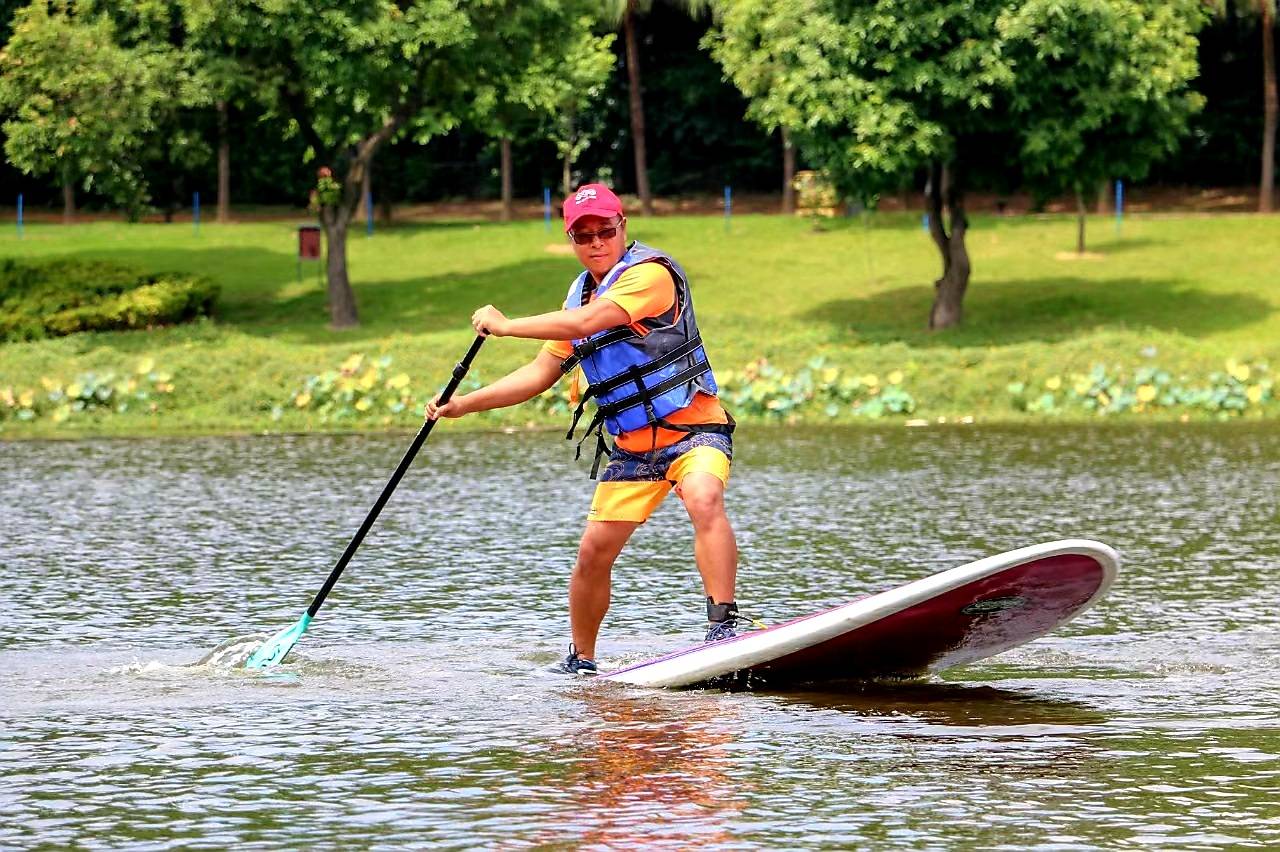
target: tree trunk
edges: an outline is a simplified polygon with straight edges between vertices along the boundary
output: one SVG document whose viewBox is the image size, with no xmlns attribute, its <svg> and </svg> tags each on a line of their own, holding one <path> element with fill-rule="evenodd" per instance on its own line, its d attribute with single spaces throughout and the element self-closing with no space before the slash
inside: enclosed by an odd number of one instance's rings
<svg viewBox="0 0 1280 852">
<path fill-rule="evenodd" d="M 965 243 L 967 220 L 964 210 L 962 189 L 956 176 L 957 165 L 954 161 L 948 168 L 936 163 L 932 164 L 926 202 L 929 213 L 930 233 L 941 255 L 944 273 L 935 283 L 935 297 L 929 317 L 929 329 L 939 330 L 959 325 L 962 319 L 962 306 L 970 275 L 970 262 Z M 944 204 L 948 215 L 950 228 L 948 233 L 943 220 Z"/>
<path fill-rule="evenodd" d="M 388 226 L 392 223 L 393 217 L 393 208 L 389 193 L 385 190 L 385 179 L 383 184 L 379 184 L 383 187 L 379 200 L 379 205 L 381 212 L 380 218 L 383 225 Z"/>
<path fill-rule="evenodd" d="M 403 116 L 396 115 L 387 119 L 379 131 L 363 139 L 353 147 L 346 173 L 342 180 L 342 195 L 337 204 L 325 205 L 320 209 L 320 219 L 326 235 L 327 251 L 326 261 L 328 298 L 332 328 L 338 330 L 359 326 L 359 321 L 355 299 L 348 275 L 346 247 L 350 222 L 360 209 L 366 197 L 374 156 L 382 143 L 390 139 L 403 122 Z"/>
<path fill-rule="evenodd" d="M 789 215 L 795 213 L 795 189 L 794 185 L 795 171 L 795 152 L 788 129 L 784 126 L 781 131 L 783 146 L 783 183 L 782 212 Z"/>
<path fill-rule="evenodd" d="M 564 192 L 564 197 L 568 198 L 573 191 L 572 183 L 573 179 L 573 151 L 577 146 L 577 125 L 575 117 L 572 113 L 568 113 L 564 119 L 566 123 L 566 131 L 564 137 L 568 143 L 564 148 L 564 169 L 561 175 L 561 187 Z"/>
<path fill-rule="evenodd" d="M 170 187 L 171 197 L 165 207 L 164 216 L 165 223 L 172 223 L 177 212 L 181 204 L 182 192 L 181 178 L 177 176 L 172 178 Z"/>
<path fill-rule="evenodd" d="M 500 141 L 501 163 L 501 194 L 502 200 L 501 221 L 511 221 L 513 217 L 513 204 L 512 147 L 511 140 L 503 137 Z"/>
<path fill-rule="evenodd" d="M 374 212 L 372 206 L 372 168 L 366 167 L 363 172 L 363 176 L 361 182 L 359 208 L 362 212 L 365 222 L 371 221 Z"/>
<path fill-rule="evenodd" d="M 74 179 L 69 166 L 64 165 L 62 177 L 62 190 L 64 207 L 63 214 L 63 224 L 74 224 L 76 217 L 75 192 Z"/>
<path fill-rule="evenodd" d="M 230 144 L 228 106 L 224 99 L 216 102 L 218 131 L 217 178 L 218 185 L 216 219 L 217 223 L 227 223 L 230 219 Z"/>
<path fill-rule="evenodd" d="M 653 208 L 648 179 L 645 140 L 645 125 L 641 86 L 641 79 L 635 21 L 635 0 L 628 0 L 623 20 L 629 87 L 630 117 L 634 152 L 637 190 L 641 200 L 643 214 L 653 216 Z"/>
<path fill-rule="evenodd" d="M 1274 172 L 1278 106 L 1274 37 L 1274 21 L 1270 0 L 1259 0 L 1262 22 L 1264 81 L 1264 133 L 1262 149 L 1262 164 L 1260 186 L 1259 212 L 1269 212 L 1273 211 L 1274 193 Z"/>
<path fill-rule="evenodd" d="M 355 300 L 348 276 L 346 242 L 350 216 L 345 206 L 322 208 L 321 219 L 326 237 L 327 296 L 332 328 L 338 330 L 359 326 L 359 322 Z"/>
<path fill-rule="evenodd" d="M 1087 213 L 1085 200 L 1082 188 L 1077 186 L 1075 190 L 1077 205 L 1077 255 L 1084 255 L 1086 252 L 1086 219 Z"/>
</svg>

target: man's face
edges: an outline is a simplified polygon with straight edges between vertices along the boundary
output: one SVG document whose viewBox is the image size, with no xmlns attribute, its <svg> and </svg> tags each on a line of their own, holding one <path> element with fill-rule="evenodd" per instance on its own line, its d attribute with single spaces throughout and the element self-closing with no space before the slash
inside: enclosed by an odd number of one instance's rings
<svg viewBox="0 0 1280 852">
<path fill-rule="evenodd" d="M 610 218 L 588 215 L 577 220 L 570 235 L 570 241 L 580 262 L 598 282 L 620 260 L 625 250 L 626 242 L 625 229 L 626 219 L 620 216 Z M 611 228 L 615 233 L 606 237 Z"/>
</svg>

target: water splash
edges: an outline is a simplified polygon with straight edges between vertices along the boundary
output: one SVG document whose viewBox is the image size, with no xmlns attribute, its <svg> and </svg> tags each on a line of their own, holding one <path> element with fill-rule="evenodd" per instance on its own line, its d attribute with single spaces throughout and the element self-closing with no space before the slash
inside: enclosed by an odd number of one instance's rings
<svg viewBox="0 0 1280 852">
<path fill-rule="evenodd" d="M 265 636 L 256 635 L 233 637 L 222 642 L 200 660 L 187 666 L 194 668 L 227 669 L 243 669 L 248 657 L 264 642 Z"/>
<path fill-rule="evenodd" d="M 218 674 L 242 670 L 248 658 L 261 644 L 264 637 L 259 635 L 233 637 L 223 641 L 208 653 L 195 662 L 183 664 L 176 664 L 157 660 L 137 661 L 108 669 L 110 675 L 158 675 L 187 673 Z"/>
</svg>

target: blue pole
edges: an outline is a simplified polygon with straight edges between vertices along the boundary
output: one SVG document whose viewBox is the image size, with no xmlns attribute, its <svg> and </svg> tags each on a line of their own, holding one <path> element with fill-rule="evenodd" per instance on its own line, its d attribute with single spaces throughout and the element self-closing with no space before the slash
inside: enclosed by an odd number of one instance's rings
<svg viewBox="0 0 1280 852">
<path fill-rule="evenodd" d="M 198 191 L 193 193 L 193 228 L 195 233 L 199 234 L 200 216 L 200 196 Z"/>
<path fill-rule="evenodd" d="M 1118 179 L 1115 183 L 1115 213 L 1116 217 L 1115 224 L 1117 235 L 1120 235 L 1123 217 L 1123 205 L 1124 197 L 1123 182 Z"/>
<path fill-rule="evenodd" d="M 724 186 L 724 201 L 725 219 L 724 221 L 726 233 L 730 230 L 730 226 L 732 203 L 732 194 L 730 185 Z"/>
<path fill-rule="evenodd" d="M 373 214 L 373 204 L 371 191 L 365 192 L 366 226 L 366 236 L 372 236 L 374 227 Z"/>
<path fill-rule="evenodd" d="M 545 230 L 549 232 L 551 229 L 551 192 L 549 187 L 544 187 L 543 195 L 544 205 L 544 224 Z"/>
<path fill-rule="evenodd" d="M 922 229 L 927 233 L 929 230 L 929 215 L 927 212 L 922 215 Z"/>
<path fill-rule="evenodd" d="M 17 231 L 19 239 L 23 239 L 24 231 L 24 195 L 20 193 L 17 198 Z"/>
</svg>

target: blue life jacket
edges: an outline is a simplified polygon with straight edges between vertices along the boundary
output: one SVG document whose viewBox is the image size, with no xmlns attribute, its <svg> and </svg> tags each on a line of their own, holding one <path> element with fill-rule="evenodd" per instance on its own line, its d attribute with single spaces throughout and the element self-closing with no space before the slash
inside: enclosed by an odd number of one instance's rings
<svg viewBox="0 0 1280 852">
<path fill-rule="evenodd" d="M 640 334 L 629 325 L 613 327 L 573 342 L 573 354 L 560 365 L 565 374 L 580 364 L 588 382 L 566 437 L 571 439 L 588 400 L 597 400 L 597 411 L 582 441 L 594 432 L 599 440 L 591 477 L 596 475 L 601 455 L 609 451 L 601 433 L 602 425 L 614 436 L 647 426 L 653 430 L 655 441 L 658 427 L 687 432 L 732 432 L 733 424 L 674 425 L 665 418 L 691 404 L 697 391 L 714 395 L 719 391 L 698 330 L 687 275 L 673 258 L 659 250 L 634 241 L 593 291 L 598 299 L 630 268 L 642 263 L 661 263 L 671 275 L 675 286 L 676 301 L 666 313 L 640 321 L 647 333 Z M 580 308 L 590 301 L 594 280 L 586 270 L 573 281 L 564 304 L 566 309 Z"/>
</svg>

